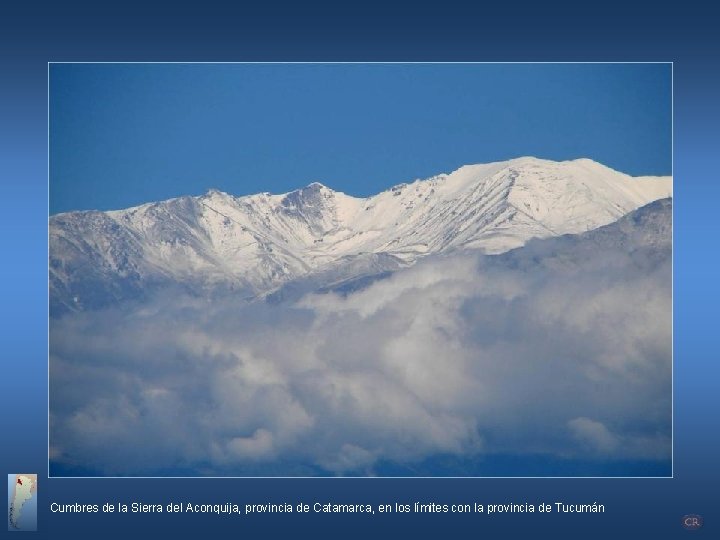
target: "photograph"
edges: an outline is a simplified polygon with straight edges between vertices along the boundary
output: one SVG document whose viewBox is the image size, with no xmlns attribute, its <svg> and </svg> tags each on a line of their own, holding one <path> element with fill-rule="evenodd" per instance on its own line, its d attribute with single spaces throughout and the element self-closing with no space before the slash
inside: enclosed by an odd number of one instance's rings
<svg viewBox="0 0 720 540">
<path fill-rule="evenodd" d="M 672 63 L 400 63 L 151 63 L 51 62 L 48 66 L 48 472 L 50 477 L 277 477 L 625 478 L 673 476 L 673 70 Z"/>
</svg>

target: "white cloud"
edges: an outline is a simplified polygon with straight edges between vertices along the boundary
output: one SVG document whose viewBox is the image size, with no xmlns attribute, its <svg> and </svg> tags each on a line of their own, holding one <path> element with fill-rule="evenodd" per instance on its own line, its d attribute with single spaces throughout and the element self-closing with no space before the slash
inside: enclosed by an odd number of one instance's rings
<svg viewBox="0 0 720 540">
<path fill-rule="evenodd" d="M 258 469 L 273 474 L 318 472 L 373 474 L 377 462 L 414 463 L 436 455 L 470 456 L 535 453 L 574 458 L 669 460 L 671 349 L 670 257 L 655 265 L 639 265 L 621 253 L 602 251 L 580 257 L 538 256 L 535 249 L 498 259 L 465 255 L 429 259 L 346 297 L 335 293 L 308 295 L 296 305 L 248 303 L 231 298 L 216 302 L 170 294 L 137 308 L 124 307 L 51 321 L 51 442 L 57 462 L 84 465 L 104 473 L 143 474 L 175 468 L 213 474 L 251 474 Z"/>
<path fill-rule="evenodd" d="M 607 454 L 614 452 L 620 443 L 618 437 L 613 434 L 600 422 L 595 421 L 588 418 L 580 417 L 569 421 L 568 426 L 576 438 L 583 444 L 587 445 L 592 452 L 597 452 Z"/>
</svg>

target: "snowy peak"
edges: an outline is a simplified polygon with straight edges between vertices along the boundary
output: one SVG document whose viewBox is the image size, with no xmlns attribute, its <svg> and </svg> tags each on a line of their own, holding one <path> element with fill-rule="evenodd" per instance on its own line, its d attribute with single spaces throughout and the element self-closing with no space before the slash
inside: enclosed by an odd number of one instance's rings
<svg viewBox="0 0 720 540">
<path fill-rule="evenodd" d="M 320 237 L 337 226 L 337 203 L 334 192 L 319 183 L 313 183 L 303 188 L 291 192 L 282 197 L 279 209 L 285 217 L 299 227 L 307 229 L 315 240 Z"/>
<path fill-rule="evenodd" d="M 388 269 L 411 264 L 427 254 L 473 248 L 489 254 L 501 253 L 523 245 L 531 239 L 581 233 L 612 223 L 639 207 L 672 194 L 671 178 L 634 178 L 587 159 L 559 162 L 527 157 L 501 162 L 464 166 L 452 172 L 397 185 L 372 197 L 356 198 L 314 182 L 298 190 L 278 195 L 264 193 L 239 197 L 214 189 L 198 197 L 183 197 L 112 212 L 74 212 L 50 217 L 50 259 L 51 303 L 67 308 L 94 307 L 135 295 L 155 285 L 180 284 L 192 290 L 232 290 L 250 297 L 267 293 L 292 280 L 313 275 L 339 274 L 346 280 L 362 274 L 362 265 L 377 265 L 379 260 Z"/>
<path fill-rule="evenodd" d="M 280 203 L 282 207 L 291 213 L 295 211 L 300 212 L 309 211 L 317 213 L 331 210 L 335 207 L 334 192 L 328 188 L 319 183 L 315 182 L 303 188 L 290 192 L 283 196 Z"/>
<path fill-rule="evenodd" d="M 332 191 L 332 190 L 323 184 L 319 182 L 315 181 L 316 182 L 312 182 L 306 186 L 303 190 L 327 190 Z"/>
<path fill-rule="evenodd" d="M 215 188 L 211 188 L 201 197 L 203 198 L 207 198 L 209 199 L 215 197 L 226 197 L 230 196 L 226 193 L 222 191 Z"/>
</svg>

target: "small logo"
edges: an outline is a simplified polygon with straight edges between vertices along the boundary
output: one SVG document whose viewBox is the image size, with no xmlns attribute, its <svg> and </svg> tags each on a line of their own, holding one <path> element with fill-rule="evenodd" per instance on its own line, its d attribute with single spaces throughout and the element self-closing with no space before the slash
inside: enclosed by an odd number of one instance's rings
<svg viewBox="0 0 720 540">
<path fill-rule="evenodd" d="M 8 474 L 8 531 L 37 531 L 37 474 Z"/>
<path fill-rule="evenodd" d="M 697 530 L 703 526 L 703 520 L 702 516 L 694 514 L 690 514 L 684 516 L 682 520 L 683 527 L 688 530 Z"/>
</svg>

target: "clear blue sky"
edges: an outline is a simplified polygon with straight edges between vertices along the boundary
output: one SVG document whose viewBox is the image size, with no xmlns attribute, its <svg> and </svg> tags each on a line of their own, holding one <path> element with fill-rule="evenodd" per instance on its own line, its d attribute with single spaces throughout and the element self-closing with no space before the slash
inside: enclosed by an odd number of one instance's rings
<svg viewBox="0 0 720 540">
<path fill-rule="evenodd" d="M 558 160 L 588 157 L 631 174 L 671 174 L 671 68 L 669 64 L 422 64 L 418 65 L 318 64 L 51 64 L 50 69 L 50 213 L 81 209 L 114 209 L 187 194 L 198 195 L 213 187 L 238 195 L 267 191 L 279 194 L 318 181 L 349 194 L 365 196 L 399 183 L 450 171 L 464 164 L 496 161 L 526 155 Z"/>
</svg>

